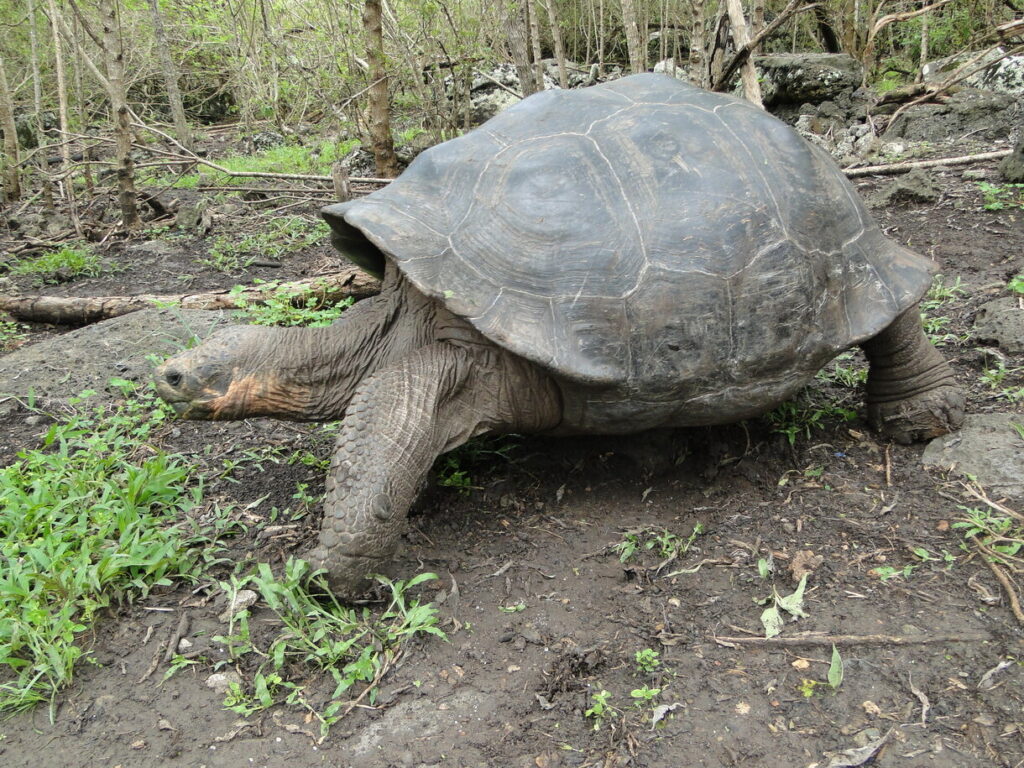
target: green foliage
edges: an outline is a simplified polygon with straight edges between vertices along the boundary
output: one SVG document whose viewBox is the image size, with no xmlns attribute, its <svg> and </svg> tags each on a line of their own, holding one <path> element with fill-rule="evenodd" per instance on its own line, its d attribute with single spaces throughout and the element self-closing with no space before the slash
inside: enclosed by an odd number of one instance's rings
<svg viewBox="0 0 1024 768">
<path fill-rule="evenodd" d="M 795 399 L 784 402 L 764 416 L 772 428 L 773 432 L 785 435 L 790 445 L 794 445 L 801 435 L 809 439 L 813 430 L 824 429 L 831 420 L 852 421 L 858 416 L 856 410 L 840 403 L 827 400 L 818 392 L 811 388 L 805 388 Z"/>
<path fill-rule="evenodd" d="M 1007 286 L 1008 290 L 1012 292 L 1024 295 L 1024 273 L 1017 275 L 1010 279 Z"/>
<path fill-rule="evenodd" d="M 611 695 L 609 691 L 603 689 L 591 695 L 591 706 L 583 712 L 585 717 L 593 720 L 593 730 L 599 730 L 604 720 L 615 715 L 619 711 L 610 703 Z"/>
<path fill-rule="evenodd" d="M 231 598 L 239 589 L 252 585 L 284 626 L 264 650 L 258 647 L 249 630 L 247 610 L 233 617 L 228 635 L 213 638 L 226 647 L 233 660 L 254 653 L 260 660 L 251 682 L 230 687 L 224 705 L 245 716 L 280 703 L 302 707 L 320 723 L 321 738 L 361 700 L 374 704 L 381 679 L 397 660 L 406 642 L 423 633 L 447 639 L 438 626 L 437 608 L 409 597 L 409 590 L 438 576 L 426 572 L 406 581 L 393 581 L 379 576 L 375 578 L 391 592 L 387 607 L 377 613 L 368 608 L 349 608 L 338 602 L 322 579 L 304 560 L 288 559 L 282 578 L 275 577 L 265 563 L 258 564 L 256 573 L 220 585 Z M 327 701 L 312 701 L 307 695 L 310 668 L 330 675 L 335 686 Z"/>
<path fill-rule="evenodd" d="M 434 469 L 437 484 L 442 487 L 454 488 L 460 495 L 467 495 L 473 490 L 479 490 L 479 486 L 473 484 L 472 473 L 482 469 L 488 464 L 497 460 L 508 461 L 518 444 L 518 435 L 493 435 L 475 438 L 439 458 L 435 464 Z"/>
<path fill-rule="evenodd" d="M 1019 402 L 1024 402 L 1024 386 L 1016 384 L 1024 372 L 1024 367 L 1008 367 L 1003 357 L 999 357 L 983 370 L 980 377 L 983 383 L 987 385 L 996 399 L 1014 403 Z"/>
<path fill-rule="evenodd" d="M 833 644 L 830 664 L 827 676 L 827 681 L 834 691 L 840 687 L 844 678 L 844 665 L 841 656 L 837 647 Z"/>
<path fill-rule="evenodd" d="M 866 382 L 868 373 L 866 365 L 854 365 L 854 352 L 849 350 L 838 355 L 816 374 L 817 380 L 848 388 L 855 389 Z"/>
<path fill-rule="evenodd" d="M 983 208 L 990 211 L 1009 209 L 1024 209 L 1024 184 L 1014 183 L 999 185 L 986 182 L 978 182 L 977 185 L 982 193 L 984 199 Z"/>
<path fill-rule="evenodd" d="M 19 345 L 26 337 L 27 326 L 12 320 L 0 320 L 0 352 L 10 351 Z"/>
<path fill-rule="evenodd" d="M 1002 557 L 1011 558 L 1019 558 L 1024 551 L 1024 525 L 1009 515 L 1001 515 L 989 507 L 975 508 L 960 506 L 964 517 L 951 525 L 959 531 L 964 538 L 983 547 L 989 557 L 998 563 Z"/>
<path fill-rule="evenodd" d="M 15 462 L 0 470 L 0 596 L 0 710 L 15 711 L 50 699 L 71 680 L 75 665 L 87 654 L 85 639 L 98 611 L 113 602 L 145 595 L 155 585 L 168 585 L 173 578 L 195 571 L 198 553 L 189 546 L 210 542 L 190 524 L 189 511 L 202 500 L 202 486 L 190 477 L 187 462 L 144 445 L 170 412 L 148 389 L 119 406 L 94 406 L 49 427 L 41 449 L 21 451 Z M 120 379 L 112 381 L 128 394 L 133 385 Z"/>
<path fill-rule="evenodd" d="M 12 273 L 18 275 L 37 275 L 45 282 L 55 282 L 81 276 L 96 277 L 104 272 L 103 265 L 91 247 L 83 243 L 69 243 L 57 249 L 50 250 L 36 257 L 17 261 L 11 268 Z"/>
<path fill-rule="evenodd" d="M 322 221 L 312 223 L 298 216 L 287 216 L 268 220 L 264 229 L 239 238 L 235 236 L 218 236 L 210 246 L 207 257 L 197 261 L 202 264 L 224 272 L 237 271 L 249 266 L 255 259 L 266 259 L 277 260 L 319 243 L 329 233 L 328 225 Z"/>
<path fill-rule="evenodd" d="M 639 552 L 650 551 L 662 559 L 664 564 L 684 556 L 699 535 L 703 534 L 703 526 L 698 522 L 685 540 L 667 529 L 660 527 L 649 527 L 627 531 L 623 535 L 623 540 L 610 548 L 618 554 L 620 562 L 628 562 Z"/>
<path fill-rule="evenodd" d="M 261 296 L 260 302 L 249 301 L 244 296 L 246 286 L 236 285 L 228 292 L 239 309 L 235 315 L 257 325 L 280 326 L 302 326 L 315 327 L 331 325 L 344 311 L 354 303 L 354 299 L 350 297 L 333 304 L 327 304 L 312 291 L 271 282 L 258 281 L 256 286 Z"/>
<path fill-rule="evenodd" d="M 652 674 L 657 671 L 661 664 L 658 651 L 648 648 L 636 651 L 634 658 L 638 672 L 648 674 Z"/>
<path fill-rule="evenodd" d="M 961 277 L 957 277 L 952 283 L 947 284 L 945 275 L 939 274 L 934 277 L 928 292 L 919 305 L 922 323 L 925 332 L 933 344 L 940 347 L 948 343 L 959 344 L 967 341 L 968 335 L 958 336 L 950 331 L 951 319 L 943 313 L 947 305 L 966 295 L 966 291 L 962 287 Z"/>
<path fill-rule="evenodd" d="M 651 703 L 661 692 L 661 688 L 651 688 L 645 685 L 640 688 L 632 690 L 630 695 L 635 701 L 636 706 L 642 706 Z"/>
</svg>

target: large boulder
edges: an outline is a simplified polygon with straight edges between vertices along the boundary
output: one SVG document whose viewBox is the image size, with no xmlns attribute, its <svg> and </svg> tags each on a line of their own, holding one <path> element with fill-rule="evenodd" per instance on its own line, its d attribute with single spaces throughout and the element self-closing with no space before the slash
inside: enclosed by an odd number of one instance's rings
<svg viewBox="0 0 1024 768">
<path fill-rule="evenodd" d="M 980 413 L 967 415 L 961 429 L 930 441 L 921 459 L 924 466 L 974 476 L 985 489 L 995 494 L 1019 497 L 1024 493 L 1024 464 L 1021 457 L 1024 452 L 1024 440 L 1016 428 L 1024 422 L 1024 415 L 1013 413 Z"/>
<path fill-rule="evenodd" d="M 149 381 L 153 367 L 150 356 L 154 354 L 162 357 L 179 352 L 193 343 L 195 337 L 206 337 L 216 325 L 231 323 L 230 313 L 194 310 L 151 309 L 143 310 L 94 324 L 20 348 L 0 357 L 0 413 L 16 406 L 14 399 L 3 402 L 3 396 L 12 395 L 18 398 L 36 397 L 44 403 L 73 396 L 86 389 L 103 390 L 109 379 L 116 377 L 143 384 Z"/>
<path fill-rule="evenodd" d="M 1019 100 L 1009 95 L 990 91 L 965 88 L 954 93 L 943 103 L 928 103 L 915 105 L 899 115 L 886 132 L 886 137 L 900 137 L 913 141 L 941 142 L 969 134 L 976 140 L 1007 140 L 1020 110 Z"/>
<path fill-rule="evenodd" d="M 773 54 L 754 57 L 754 63 L 760 78 L 764 105 L 819 103 L 825 101 L 833 101 L 841 94 L 851 93 L 862 85 L 863 69 L 860 63 L 847 54 L 814 53 L 810 54 Z"/>
<path fill-rule="evenodd" d="M 961 85 L 971 88 L 988 90 L 1013 96 L 1024 96 L 1024 56 L 1010 56 L 1000 59 L 1005 53 L 1004 49 L 998 48 L 989 52 L 975 63 L 969 63 L 979 55 L 976 51 L 948 57 L 928 63 L 923 67 L 922 72 L 925 82 L 942 82 L 955 73 L 960 66 L 967 64 L 969 69 L 974 69 L 988 61 L 989 65 L 961 81 Z"/>
</svg>

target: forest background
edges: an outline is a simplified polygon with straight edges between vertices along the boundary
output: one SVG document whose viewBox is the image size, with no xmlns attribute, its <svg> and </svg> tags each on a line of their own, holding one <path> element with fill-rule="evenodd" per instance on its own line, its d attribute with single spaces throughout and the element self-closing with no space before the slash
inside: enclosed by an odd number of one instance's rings
<svg viewBox="0 0 1024 768">
<path fill-rule="evenodd" d="M 205 2 L 162 2 L 158 0 L 1 0 L 0 9 L 0 125 L 4 134 L 2 174 L 7 201 L 31 194 L 52 207 L 54 200 L 68 204 L 79 235 L 75 198 L 91 196 L 98 177 L 117 183 L 122 228 L 141 227 L 135 181 L 140 172 L 149 180 L 173 170 L 181 177 L 175 187 L 196 183 L 188 173 L 204 162 L 193 150 L 204 126 L 235 122 L 244 136 L 270 125 L 292 145 L 303 145 L 278 172 L 324 176 L 359 144 L 373 152 L 376 176 L 388 178 L 399 172 L 393 144 L 421 147 L 452 137 L 471 127 L 470 89 L 502 63 L 515 67 L 520 85 L 516 95 L 528 95 L 542 85 L 546 66 L 562 88 L 583 78 L 595 81 L 616 70 L 639 72 L 669 58 L 696 84 L 718 90 L 732 89 L 741 73 L 746 97 L 759 100 L 750 54 L 783 52 L 844 52 L 863 64 L 865 84 L 892 98 L 920 97 L 922 67 L 927 61 L 969 52 L 1018 53 L 1022 26 L 1019 0 L 941 0 L 937 2 L 729 0 L 391 0 L 209 0 Z"/>
</svg>

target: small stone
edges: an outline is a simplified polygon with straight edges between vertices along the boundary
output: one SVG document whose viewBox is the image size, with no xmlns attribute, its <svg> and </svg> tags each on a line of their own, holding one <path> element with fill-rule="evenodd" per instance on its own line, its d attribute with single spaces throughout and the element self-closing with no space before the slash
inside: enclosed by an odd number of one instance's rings
<svg viewBox="0 0 1024 768">
<path fill-rule="evenodd" d="M 881 733 L 879 729 L 874 727 L 870 727 L 861 731 L 854 735 L 852 740 L 857 747 L 864 747 L 875 742 L 881 737 Z"/>
<path fill-rule="evenodd" d="M 167 719 L 159 719 L 157 728 L 162 731 L 171 731 L 176 730 Z"/>
<path fill-rule="evenodd" d="M 249 608 L 257 601 L 258 596 L 254 591 L 243 589 L 236 592 L 233 599 L 226 610 L 220 614 L 219 619 L 225 622 L 229 621 L 240 612 Z"/>
<path fill-rule="evenodd" d="M 130 748 L 134 750 L 139 750 L 144 749 L 147 745 L 146 741 L 142 739 L 134 741 L 130 744 Z"/>
<path fill-rule="evenodd" d="M 210 675 L 205 682 L 206 686 L 212 689 L 219 694 L 226 694 L 232 684 L 241 685 L 241 677 L 237 672 L 231 671 L 223 673 L 215 673 Z"/>
<path fill-rule="evenodd" d="M 177 648 L 178 653 L 185 653 L 192 648 L 194 644 L 186 638 L 181 638 L 178 643 Z"/>
</svg>

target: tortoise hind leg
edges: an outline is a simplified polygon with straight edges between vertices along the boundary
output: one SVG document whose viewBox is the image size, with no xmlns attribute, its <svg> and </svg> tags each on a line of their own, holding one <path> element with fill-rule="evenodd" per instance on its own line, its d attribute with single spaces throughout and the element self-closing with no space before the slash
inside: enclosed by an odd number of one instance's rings
<svg viewBox="0 0 1024 768">
<path fill-rule="evenodd" d="M 867 385 L 868 421 L 874 429 L 902 444 L 929 439 L 959 428 L 964 418 L 965 400 L 963 393 L 956 383 L 952 369 L 929 341 L 921 326 L 919 311 L 916 305 L 895 319 L 889 327 L 861 345 L 869 361 L 869 373 Z"/>
</svg>

